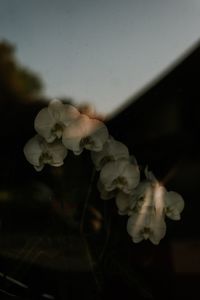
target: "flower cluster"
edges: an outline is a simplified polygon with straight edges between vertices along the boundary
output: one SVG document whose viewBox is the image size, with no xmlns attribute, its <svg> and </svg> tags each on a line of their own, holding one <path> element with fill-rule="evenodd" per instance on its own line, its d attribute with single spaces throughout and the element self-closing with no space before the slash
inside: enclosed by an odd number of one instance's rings
<svg viewBox="0 0 200 300">
<path fill-rule="evenodd" d="M 108 138 L 108 130 L 104 123 L 95 118 L 95 113 L 91 114 L 91 109 L 83 109 L 83 113 L 73 106 L 69 104 L 64 104 L 58 100 L 54 100 L 49 103 L 48 107 L 43 108 L 37 115 L 35 119 L 34 126 L 37 133 L 34 137 L 27 142 L 24 148 L 24 153 L 26 158 L 34 167 L 37 171 L 41 171 L 46 163 L 53 166 L 61 166 L 69 150 L 73 151 L 73 154 L 80 155 L 84 148 L 93 151 L 101 151 L 105 142 Z"/>
<path fill-rule="evenodd" d="M 65 104 L 58 100 L 54 100 L 49 103 L 48 107 L 42 109 L 36 117 L 34 125 L 37 134 L 27 142 L 24 148 L 24 153 L 26 158 L 34 167 L 37 171 L 41 171 L 46 163 L 47 164 L 54 166 L 61 166 L 70 149 L 76 155 L 80 155 L 84 148 L 91 151 L 91 158 L 95 166 L 96 170 L 100 172 L 98 183 L 98 187 L 102 200 L 114 198 L 120 215 L 128 215 L 127 230 L 132 238 L 133 242 L 138 243 L 144 239 L 148 239 L 154 244 L 158 244 L 164 236 L 166 232 L 165 215 L 173 220 L 179 220 L 182 211 L 184 207 L 184 199 L 177 193 L 172 191 L 168 192 L 164 186 L 159 183 L 152 173 L 145 169 L 146 180 L 140 181 L 140 171 L 136 160 L 134 156 L 130 156 L 128 148 L 122 143 L 110 136 L 104 123 L 97 118 L 95 112 L 88 107 L 78 109 L 71 105 Z"/>
<path fill-rule="evenodd" d="M 168 192 L 165 187 L 160 184 L 156 179 L 153 174 L 146 169 L 145 172 L 146 178 L 147 179 L 140 183 L 129 197 L 125 197 L 125 195 L 119 194 L 116 200 L 119 211 L 121 214 L 127 213 L 129 217 L 127 225 L 127 232 L 131 235 L 132 239 L 135 243 L 139 242 L 144 239 L 149 239 L 154 245 L 159 244 L 160 240 L 165 236 L 166 230 L 165 216 L 173 220 L 180 220 L 180 215 L 184 207 L 184 201 L 182 197 L 177 193 L 172 191 Z"/>
</svg>

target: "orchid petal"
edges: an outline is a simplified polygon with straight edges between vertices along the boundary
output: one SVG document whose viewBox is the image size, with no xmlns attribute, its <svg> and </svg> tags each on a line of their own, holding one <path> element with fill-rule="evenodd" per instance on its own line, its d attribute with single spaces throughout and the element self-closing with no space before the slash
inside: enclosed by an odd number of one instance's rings
<svg viewBox="0 0 200 300">
<path fill-rule="evenodd" d="M 129 152 L 127 147 L 122 143 L 113 139 L 114 138 L 109 138 L 104 145 L 101 152 L 92 152 L 91 155 L 92 160 L 95 165 L 97 170 L 99 171 L 104 166 L 106 162 L 111 161 L 122 159 L 128 159 L 129 157 Z"/>
<path fill-rule="evenodd" d="M 90 150 L 96 151 L 100 151 L 102 148 L 108 136 L 108 132 L 106 126 L 101 122 L 97 120 L 93 119 L 91 119 L 85 115 L 80 115 L 80 117 L 64 129 L 62 140 L 62 141 L 66 148 L 70 149 L 70 150 L 74 151 L 75 154 L 80 153 L 82 152 L 83 148 Z"/>
<path fill-rule="evenodd" d="M 116 193 L 113 189 L 113 191 L 106 191 L 103 184 L 102 184 L 100 180 L 98 180 L 97 185 L 98 191 L 99 189 L 101 199 L 105 200 L 112 199 L 114 196 L 115 198 Z"/>
<path fill-rule="evenodd" d="M 47 142 L 53 142 L 56 138 L 60 138 L 62 137 L 63 129 L 67 126 L 73 121 L 78 118 L 80 114 L 77 109 L 73 106 L 68 104 L 64 104 L 60 101 L 55 99 L 49 103 L 48 107 L 42 109 L 37 115 L 34 122 L 35 129 L 40 135 L 44 137 Z"/>
<path fill-rule="evenodd" d="M 118 188 L 119 189 L 126 193 L 131 193 L 132 190 L 138 185 L 140 176 L 138 166 L 136 165 L 131 164 L 129 161 L 125 160 L 119 160 L 117 161 L 112 161 L 107 163 L 102 169 L 100 173 L 100 179 L 106 190 L 109 191 L 113 190 Z"/>
<path fill-rule="evenodd" d="M 40 170 L 41 165 L 40 160 L 40 156 L 41 156 L 43 151 L 41 145 L 42 138 L 38 135 L 35 135 L 33 138 L 29 139 L 27 143 L 25 144 L 24 149 L 24 154 L 28 162 L 34 166 L 39 170 Z"/>
<path fill-rule="evenodd" d="M 120 215 L 124 215 L 129 214 L 136 204 L 136 200 L 134 199 L 132 195 L 128 194 L 126 194 L 120 191 L 120 192 L 117 193 L 116 200 L 116 204 L 118 208 L 118 212 Z"/>
<path fill-rule="evenodd" d="M 129 218 L 127 224 L 127 230 L 129 234 L 132 238 L 134 242 L 138 242 L 142 240 L 143 239 L 149 239 L 153 244 L 157 245 L 164 236 L 166 232 L 166 225 L 164 220 L 165 219 L 156 215 L 155 211 L 151 210 L 150 210 L 145 213 L 133 213 Z"/>
<path fill-rule="evenodd" d="M 49 111 L 48 108 L 44 108 L 40 110 L 35 119 L 34 124 L 35 129 L 37 132 L 39 134 L 44 137 L 47 142 L 52 142 L 55 140 L 56 136 L 56 134 L 54 133 L 52 133 L 52 129 L 56 124 L 56 122 L 52 115 Z"/>
<path fill-rule="evenodd" d="M 180 215 L 184 208 L 184 201 L 181 195 L 175 192 L 171 191 L 169 192 L 167 192 L 165 199 L 165 212 L 167 216 L 168 217 L 173 220 L 178 220 L 180 219 Z"/>
<path fill-rule="evenodd" d="M 60 100 L 54 99 L 49 104 L 48 109 L 50 113 L 58 124 L 62 124 L 64 126 L 68 126 L 69 124 L 80 116 L 80 112 L 72 105 L 68 104 L 63 104 Z"/>
<path fill-rule="evenodd" d="M 24 147 L 24 153 L 26 158 L 34 167 L 37 171 L 41 171 L 45 165 L 43 164 L 47 164 L 58 167 L 62 165 L 63 165 L 63 161 L 65 158 L 67 154 L 67 150 L 59 141 L 48 144 L 43 137 L 39 136 L 40 135 L 36 135 L 28 141 Z"/>
</svg>

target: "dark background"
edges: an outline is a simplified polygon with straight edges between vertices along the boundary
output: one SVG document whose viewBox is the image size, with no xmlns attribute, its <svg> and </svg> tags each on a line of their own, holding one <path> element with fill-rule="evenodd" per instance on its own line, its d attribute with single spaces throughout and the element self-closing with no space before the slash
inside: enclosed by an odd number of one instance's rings
<svg viewBox="0 0 200 300">
<path fill-rule="evenodd" d="M 34 135 L 33 121 L 38 111 L 47 104 L 42 94 L 42 81 L 35 74 L 18 64 L 14 54 L 15 49 L 7 42 L 1 42 L 0 47 L 0 210 L 0 292 L 2 299 L 10 299 L 14 295 L 21 299 L 75 299 L 79 296 L 83 299 L 108 299 L 112 298 L 139 299 L 172 299 L 183 298 L 198 299 L 200 278 L 200 234 L 199 213 L 200 160 L 199 137 L 200 127 L 199 110 L 200 46 L 171 72 L 111 120 L 106 120 L 110 134 L 127 145 L 131 153 L 135 155 L 142 170 L 147 165 L 169 190 L 173 190 L 181 194 L 186 202 L 181 221 L 175 222 L 167 219 L 167 234 L 158 246 L 152 245 L 149 241 L 133 244 L 126 230 L 127 217 L 118 216 L 114 201 L 101 201 L 96 186 L 98 175 L 94 173 L 89 153 L 85 151 L 81 156 L 68 155 L 64 166 L 57 168 L 47 167 L 38 174 L 25 159 L 23 153 L 23 147 L 27 140 Z M 72 99 L 61 99 L 65 101 L 74 103 Z M 19 282 L 23 283 L 26 287 L 19 286 Z M 16 279 L 17 283 L 9 278 Z"/>
</svg>

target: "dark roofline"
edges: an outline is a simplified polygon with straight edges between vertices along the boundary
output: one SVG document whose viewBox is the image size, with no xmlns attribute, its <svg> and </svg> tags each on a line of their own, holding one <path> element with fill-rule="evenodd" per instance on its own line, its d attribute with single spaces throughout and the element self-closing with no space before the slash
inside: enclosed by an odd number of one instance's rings
<svg viewBox="0 0 200 300">
<path fill-rule="evenodd" d="M 141 104 L 145 101 L 148 96 L 162 85 L 168 83 L 172 77 L 180 77 L 180 73 L 183 71 L 184 72 L 192 67 L 196 59 L 200 60 L 200 39 L 196 42 L 190 47 L 177 59 L 173 62 L 163 71 L 159 74 L 134 95 L 129 97 L 124 104 L 113 112 L 107 119 L 110 120 L 117 118 L 122 115 L 126 114 L 126 111 L 139 108 Z M 144 104 L 147 105 L 147 102 Z"/>
</svg>

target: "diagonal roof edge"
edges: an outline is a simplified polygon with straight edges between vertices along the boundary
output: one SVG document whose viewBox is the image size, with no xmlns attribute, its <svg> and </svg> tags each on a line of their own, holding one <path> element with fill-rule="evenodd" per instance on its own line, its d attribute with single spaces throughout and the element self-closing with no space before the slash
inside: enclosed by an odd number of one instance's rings
<svg viewBox="0 0 200 300">
<path fill-rule="evenodd" d="M 168 65 L 169 66 L 162 71 L 155 77 L 147 83 L 144 87 L 140 89 L 133 95 L 127 98 L 121 106 L 108 115 L 107 120 L 110 121 L 120 115 L 129 108 L 129 106 L 134 104 L 139 101 L 142 97 L 160 83 L 168 78 L 169 76 L 180 68 L 181 68 L 183 64 L 187 63 L 188 60 L 195 55 L 195 53 L 199 51 L 200 49 L 200 39 L 197 40 L 197 41 L 193 43 L 193 45 L 186 49 L 178 58 Z"/>
</svg>

